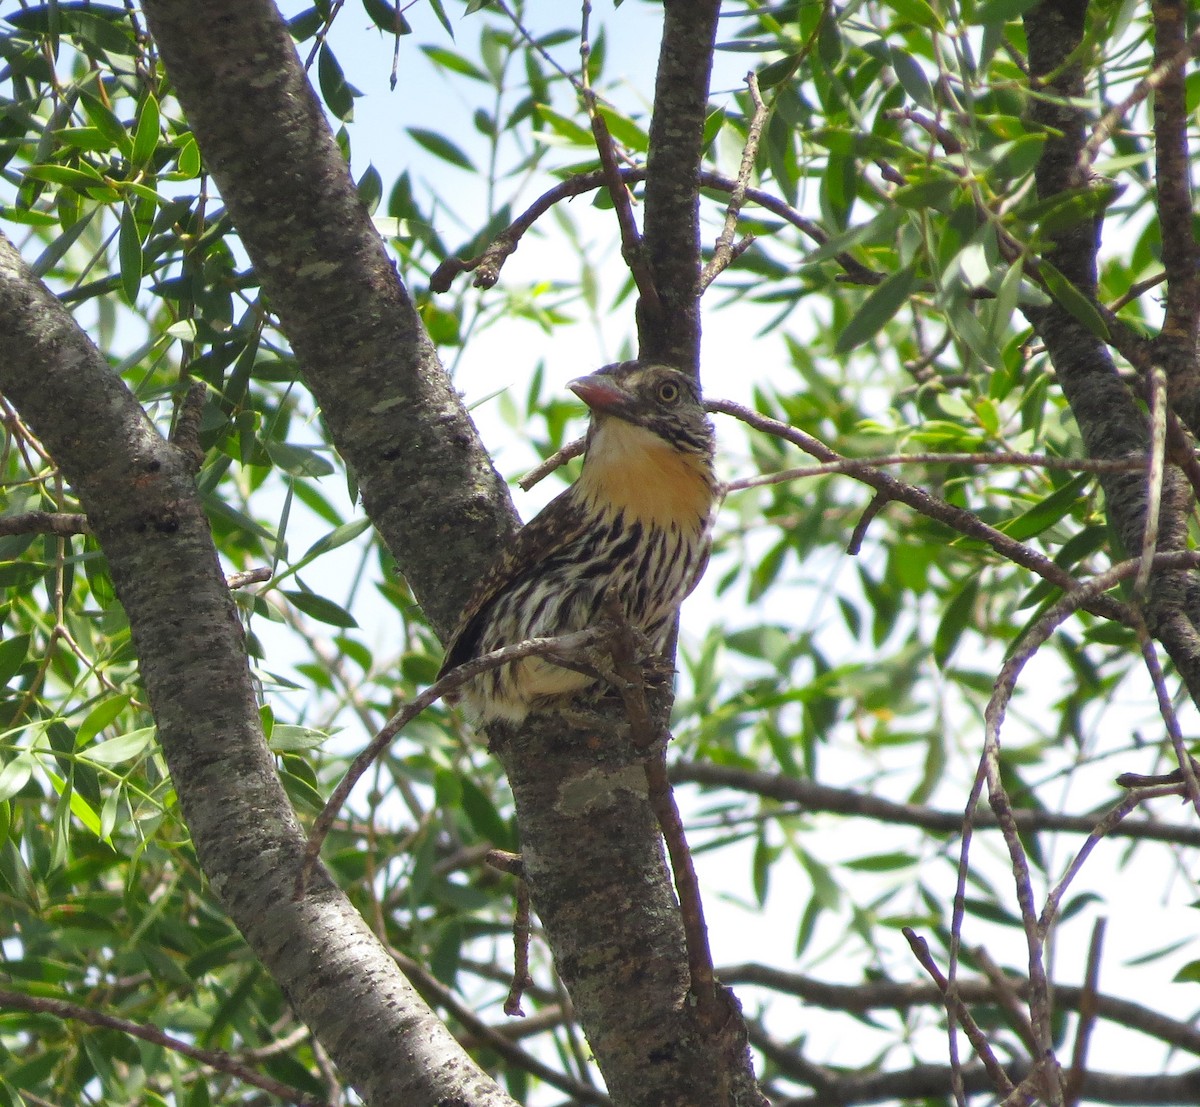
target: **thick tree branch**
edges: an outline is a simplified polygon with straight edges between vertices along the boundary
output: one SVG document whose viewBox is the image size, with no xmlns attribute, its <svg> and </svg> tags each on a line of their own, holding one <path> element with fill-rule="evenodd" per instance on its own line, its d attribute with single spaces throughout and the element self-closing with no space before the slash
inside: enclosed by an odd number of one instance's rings
<svg viewBox="0 0 1200 1107">
<path fill-rule="evenodd" d="M 0 989 L 0 1010 L 20 1010 L 51 1015 L 60 1019 L 77 1021 L 89 1025 L 116 1031 L 180 1054 L 215 1071 L 226 1073 L 249 1085 L 259 1088 L 283 1101 L 302 1107 L 327 1107 L 326 1101 L 311 1096 L 257 1071 L 242 1058 L 222 1051 L 203 1049 L 165 1033 L 158 1028 L 120 1018 L 74 1003 L 54 998 L 35 996 Z"/>
<path fill-rule="evenodd" d="M 812 1007 L 860 1014 L 888 1010 L 906 1011 L 915 1007 L 936 1006 L 942 1004 L 942 993 L 935 983 L 915 982 L 871 981 L 860 984 L 834 984 L 756 963 L 743 963 L 719 968 L 720 979 L 734 985 L 756 985 L 799 998 Z M 1200 1030 L 1189 1023 L 1172 1019 L 1149 1007 L 1116 997 L 1096 993 L 1091 1000 L 1098 1017 L 1137 1031 L 1175 1048 L 1200 1056 Z M 959 978 L 956 985 L 960 999 L 969 1005 L 1000 1002 L 995 985 L 983 979 Z M 1086 987 L 1055 983 L 1056 1004 L 1067 1010 L 1079 1011 L 1088 1000 Z M 1007 983 L 1021 999 L 1026 999 L 1031 988 L 1027 979 L 1006 974 Z"/>
<path fill-rule="evenodd" d="M 444 635 L 452 629 L 471 585 L 515 522 L 507 494 L 477 436 L 362 205 L 281 17 L 269 0 L 216 0 L 201 7 L 184 0 L 148 0 L 143 7 L 172 81 L 211 172 L 339 447 L 356 474 L 365 506 L 429 618 Z"/>
<path fill-rule="evenodd" d="M 1179 393 L 1191 400 L 1179 409 L 1193 431 L 1199 426 L 1200 368 L 1196 362 L 1197 329 L 1200 324 L 1200 275 L 1197 271 L 1198 252 L 1194 233 L 1188 143 L 1188 121 L 1184 67 L 1172 64 L 1188 52 L 1187 29 L 1188 3 L 1184 0 L 1152 0 L 1155 43 L 1154 55 L 1155 71 L 1163 74 L 1154 92 L 1153 109 L 1155 146 L 1157 206 L 1161 226 L 1162 260 L 1168 279 L 1165 317 L 1159 344 L 1171 377 L 1186 376 L 1178 382 Z"/>
<path fill-rule="evenodd" d="M 686 782 L 729 788 L 785 803 L 797 804 L 807 812 L 826 812 L 870 819 L 891 825 L 915 826 L 937 834 L 956 835 L 962 830 L 962 813 L 891 801 L 872 794 L 820 784 L 811 780 L 700 762 L 678 761 L 671 768 L 671 779 L 678 784 Z M 1145 819 L 1125 819 L 1109 832 L 1109 836 L 1168 842 L 1195 847 L 1200 845 L 1200 826 Z M 1022 832 L 1057 831 L 1086 835 L 1092 833 L 1102 815 L 1063 815 L 1048 811 L 1021 809 L 1013 812 L 1016 825 Z M 975 830 L 995 828 L 998 824 L 994 814 L 981 810 L 975 815 Z"/>
<path fill-rule="evenodd" d="M 644 243 L 663 311 L 657 317 L 639 300 L 638 321 L 641 356 L 698 372 L 700 349 L 699 281 L 701 252 L 698 206 L 699 163 L 720 0 L 665 0 L 663 33 L 660 49 L 648 150 L 643 233 Z"/>
<path fill-rule="evenodd" d="M 324 878 L 303 902 L 292 903 L 289 888 L 305 844 L 263 738 L 238 617 L 219 567 L 209 528 L 185 458 L 155 432 L 135 399 L 48 289 L 35 279 L 6 239 L 0 238 L 0 386 L 67 476 L 107 557 L 114 585 L 128 617 L 164 753 L 204 872 L 247 941 L 346 1074 L 373 1106 L 443 1103 L 454 1094 L 497 1105 L 511 1103 L 477 1068 L 420 1000 L 344 896 Z"/>
<path fill-rule="evenodd" d="M 338 445 L 361 481 L 365 504 L 423 606 L 443 634 L 452 626 L 470 588 L 514 522 L 507 498 L 359 202 L 283 25 L 266 0 L 216 0 L 200 9 L 181 0 L 147 0 L 145 10 L 190 124 Z M 531 718 L 518 739 L 494 743 L 512 784 L 530 888 L 558 965 L 615 1101 L 658 1107 L 709 1100 L 717 1083 L 712 1049 L 686 1005 L 686 961 L 678 915 L 640 765 L 627 756 L 624 769 L 605 762 L 606 729 L 619 730 L 619 711 L 613 711 L 598 743 L 596 729 L 566 733 L 558 717 Z M 701 60 L 707 74 L 708 56 L 683 51 L 689 87 Z M 745 1056 L 739 1077 L 745 1104 L 756 1095 Z M 675 23 L 692 24 L 692 5 L 674 3 Z M 663 263 L 676 297 L 680 286 L 671 264 Z M 687 291 L 695 295 L 696 254 Z"/>
<path fill-rule="evenodd" d="M 1046 129 L 1047 137 L 1035 174 L 1040 199 L 1089 184 L 1081 169 L 1086 142 L 1084 111 L 1080 108 L 1085 89 L 1079 62 L 1087 4 L 1081 0 L 1062 3 L 1042 2 L 1024 14 L 1032 81 L 1045 94 L 1032 101 L 1033 120 Z M 1129 390 L 1119 376 L 1106 346 L 1063 304 L 1053 303 L 1049 307 L 1025 309 L 1028 317 L 1041 334 L 1090 456 L 1115 459 L 1148 456 L 1150 440 L 1147 424 Z M 1165 646 L 1195 702 L 1200 702 L 1200 639 L 1195 622 L 1200 605 L 1194 574 L 1179 569 L 1160 572 L 1152 580 L 1145 612 L 1150 631 Z M 1138 474 L 1101 475 L 1108 511 L 1127 553 L 1142 550 L 1147 514 L 1146 480 Z M 1046 257 L 1086 296 L 1095 301 L 1098 227 L 1089 220 L 1061 230 Z M 1177 467 L 1169 466 L 1164 474 L 1157 551 L 1170 552 L 1187 549 L 1187 520 L 1191 507 L 1191 492 Z"/>
</svg>

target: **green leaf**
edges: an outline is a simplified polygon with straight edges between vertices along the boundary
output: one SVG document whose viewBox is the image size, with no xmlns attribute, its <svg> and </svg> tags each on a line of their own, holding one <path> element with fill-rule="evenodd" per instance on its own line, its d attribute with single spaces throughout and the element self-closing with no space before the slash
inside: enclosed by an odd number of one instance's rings
<svg viewBox="0 0 1200 1107">
<path fill-rule="evenodd" d="M 926 0 L 886 0 L 887 6 L 895 12 L 900 19 L 910 21 L 918 26 L 933 30 L 941 30 L 945 27 L 942 19 Z"/>
<path fill-rule="evenodd" d="M 912 266 L 906 266 L 889 277 L 872 291 L 837 339 L 834 350 L 839 353 L 845 353 L 874 338 L 908 300 L 915 285 L 915 274 Z"/>
<path fill-rule="evenodd" d="M 480 837 L 498 847 L 507 848 L 513 845 L 511 832 L 507 823 L 500 815 L 495 806 L 485 793 L 469 777 L 463 776 L 460 780 L 462 792 L 461 799 L 462 809 L 472 827 Z"/>
<path fill-rule="evenodd" d="M 350 613 L 333 601 L 310 591 L 283 591 L 283 593 L 297 609 L 322 623 L 345 628 L 357 627 L 358 623 Z"/>
<path fill-rule="evenodd" d="M 438 66 L 460 74 L 474 80 L 490 84 L 489 76 L 463 55 L 442 47 L 426 45 L 422 45 L 421 50 Z"/>
<path fill-rule="evenodd" d="M 127 303 L 131 305 L 135 303 L 141 287 L 143 257 L 139 226 L 131 204 L 126 204 L 122 212 L 118 236 L 118 252 L 122 292 Z"/>
<path fill-rule="evenodd" d="M 89 121 L 114 146 L 128 159 L 132 156 L 134 144 L 126 128 L 112 111 L 98 98 L 84 89 L 80 94 L 80 102 Z"/>
<path fill-rule="evenodd" d="M 157 149 L 160 138 L 160 115 L 157 101 L 152 93 L 147 93 L 139 111 L 136 133 L 133 142 L 131 161 L 135 168 L 140 168 L 149 164 Z"/>
<path fill-rule="evenodd" d="M 890 56 L 891 64 L 897 78 L 907 94 L 917 105 L 928 110 L 934 110 L 935 104 L 931 85 L 925 71 L 911 54 L 901 49 L 892 49 Z"/>
<path fill-rule="evenodd" d="M 24 663 L 27 656 L 30 642 L 30 635 L 26 633 L 11 636 L 0 641 L 0 686 L 8 686 Z"/>
<path fill-rule="evenodd" d="M 341 66 L 327 43 L 322 43 L 318 56 L 318 83 L 325 102 L 335 117 L 346 123 L 353 119 L 353 101 L 357 92 L 347 83 Z"/>
<path fill-rule="evenodd" d="M 382 197 L 382 180 L 380 174 L 373 164 L 369 164 L 357 183 L 357 190 L 359 198 L 370 215 L 376 211 Z"/>
<path fill-rule="evenodd" d="M 152 726 L 134 730 L 122 735 L 92 745 L 79 750 L 79 756 L 86 760 L 105 765 L 114 765 L 140 757 L 154 740 L 156 728 Z"/>
<path fill-rule="evenodd" d="M 321 477 L 333 474 L 336 470 L 328 460 L 315 450 L 309 447 L 274 441 L 268 439 L 261 444 L 272 462 L 285 472 L 295 477 Z"/>
<path fill-rule="evenodd" d="M 126 709 L 131 699 L 130 694 L 121 694 L 108 697 L 91 710 L 76 730 L 75 743 L 77 747 L 86 746 L 101 731 L 108 726 Z"/>
<path fill-rule="evenodd" d="M 1017 517 L 1001 525 L 1000 529 L 1011 538 L 1022 541 L 1041 533 L 1068 515 L 1079 504 L 1083 491 L 1094 479 L 1093 475 L 1084 473 L 1075 477 L 1062 487 L 1034 505 Z"/>
<path fill-rule="evenodd" d="M 933 647 L 934 658 L 939 667 L 945 669 L 964 630 L 975 625 L 974 616 L 979 587 L 979 576 L 973 575 L 966 579 L 946 606 L 936 632 Z"/>
<path fill-rule="evenodd" d="M 331 737 L 327 731 L 289 724 L 275 724 L 271 730 L 269 738 L 269 748 L 275 753 L 292 752 L 301 752 L 319 748 Z"/>
<path fill-rule="evenodd" d="M 631 119 L 616 112 L 602 104 L 597 109 L 612 136 L 628 150 L 636 152 L 645 152 L 650 144 L 647 132 Z"/>
<path fill-rule="evenodd" d="M 573 145 L 590 148 L 594 147 L 595 141 L 591 129 L 545 105 L 538 105 L 538 114 L 550 127 L 553 132 L 566 139 Z"/>
<path fill-rule="evenodd" d="M 180 138 L 176 156 L 177 171 L 170 175 L 172 179 L 183 180 L 191 180 L 199 176 L 201 169 L 201 159 L 198 145 L 192 135 L 189 133 Z"/>
<path fill-rule="evenodd" d="M 455 144 L 437 132 L 417 127 L 406 128 L 410 136 L 422 147 L 442 160 L 471 172 L 476 171 L 471 159 Z"/>
<path fill-rule="evenodd" d="M 391 2 L 387 0 L 362 0 L 367 15 L 378 28 L 388 34 L 395 35 L 406 35 L 412 33 L 412 28 L 403 14 L 400 4 Z"/>
<path fill-rule="evenodd" d="M 6 800 L 21 791 L 31 777 L 34 764 L 34 759 L 32 755 L 27 753 L 22 753 L 0 767 L 0 800 Z"/>
<path fill-rule="evenodd" d="M 312 544 L 302 557 L 301 562 L 309 562 L 317 557 L 352 541 L 370 528 L 371 522 L 369 518 L 364 517 L 338 526 L 333 530 Z"/>
<path fill-rule="evenodd" d="M 1095 337 L 1106 341 L 1109 336 L 1107 326 L 1093 303 L 1071 282 L 1049 262 L 1042 261 L 1040 265 L 1040 273 L 1049 291 L 1056 301 L 1065 309 Z"/>
</svg>

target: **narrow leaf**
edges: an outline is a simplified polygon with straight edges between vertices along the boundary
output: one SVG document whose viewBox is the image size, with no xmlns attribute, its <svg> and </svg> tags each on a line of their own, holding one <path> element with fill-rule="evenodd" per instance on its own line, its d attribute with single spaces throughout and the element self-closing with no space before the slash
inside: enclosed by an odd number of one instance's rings
<svg viewBox="0 0 1200 1107">
<path fill-rule="evenodd" d="M 838 353 L 846 353 L 871 339 L 886 325 L 909 298 L 915 283 L 915 274 L 911 266 L 907 266 L 889 277 L 872 291 L 838 338 L 835 348 Z"/>
</svg>

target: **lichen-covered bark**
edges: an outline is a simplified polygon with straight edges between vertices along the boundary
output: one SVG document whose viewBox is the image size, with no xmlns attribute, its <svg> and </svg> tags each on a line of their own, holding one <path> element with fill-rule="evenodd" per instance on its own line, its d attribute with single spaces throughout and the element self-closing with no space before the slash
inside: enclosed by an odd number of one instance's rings
<svg viewBox="0 0 1200 1107">
<path fill-rule="evenodd" d="M 247 941 L 355 1087 L 374 1106 L 414 1107 L 460 1101 L 511 1107 L 511 1101 L 479 1071 L 412 989 L 345 897 L 322 874 L 303 902 L 293 902 L 291 891 L 304 840 L 264 742 L 238 618 L 220 571 L 208 524 L 188 467 L 151 426 L 138 403 L 52 294 L 34 278 L 8 241 L 0 235 L 0 387 L 48 449 L 76 492 L 106 556 L 114 584 L 128 617 L 164 753 L 203 869 Z"/>
<path fill-rule="evenodd" d="M 663 308 L 662 315 L 653 315 L 639 302 L 638 317 L 641 357 L 658 359 L 693 372 L 699 368 L 701 334 L 698 279 L 700 271 L 700 236 L 697 198 L 702 139 L 720 0 L 666 0 L 647 158 L 644 229 L 645 248 Z"/>
<path fill-rule="evenodd" d="M 145 0 L 146 15 L 203 153 L 338 444 L 362 483 L 365 504 L 430 617 L 443 631 L 452 624 L 481 565 L 490 558 L 512 515 L 465 413 L 440 372 L 423 331 L 360 205 L 284 29 L 263 0 L 220 0 L 198 9 L 188 0 Z M 543 721 L 506 750 L 534 899 L 598 1060 L 617 1102 L 633 1104 L 724 1102 L 716 1089 L 730 1081 L 729 1066 L 715 1064 L 712 1044 L 696 1036 L 686 997 L 686 953 L 657 827 L 646 803 L 640 767 L 631 763 L 611 778 L 586 735 L 565 736 L 558 721 Z M 699 126 L 691 119 L 685 126 L 693 160 L 698 156 Z M 743 1048 L 736 1085 L 754 1082 Z M 686 289 L 693 294 L 699 242 L 686 252 L 693 275 Z M 687 5 L 674 4 L 675 23 L 687 25 Z M 696 71 L 686 72 L 695 102 Z M 572 806 L 583 793 L 594 793 L 584 806 Z"/>
<path fill-rule="evenodd" d="M 1085 144 L 1084 77 L 1076 52 L 1084 36 L 1087 0 L 1059 0 L 1037 4 L 1024 15 L 1031 79 L 1052 96 L 1031 101 L 1031 117 L 1047 128 L 1047 137 L 1036 172 L 1038 195 L 1044 198 L 1088 184 L 1081 156 Z M 1126 384 L 1121 380 L 1106 344 L 1058 303 L 1025 312 L 1043 338 L 1089 455 L 1098 458 L 1146 457 L 1149 446 L 1147 421 Z M 1193 573 L 1164 571 L 1154 576 L 1145 611 L 1150 630 L 1165 646 L 1196 702 L 1200 704 L 1200 635 L 1196 634 L 1197 596 Z M 1102 475 L 1108 513 L 1129 556 L 1140 554 L 1146 526 L 1147 484 L 1144 473 Z M 1095 297 L 1099 227 L 1086 220 L 1059 232 L 1047 258 L 1088 297 Z M 1187 520 L 1192 504 L 1191 490 L 1177 467 L 1167 466 L 1162 496 L 1158 549 L 1163 552 L 1187 549 Z"/>
<path fill-rule="evenodd" d="M 443 635 L 452 629 L 469 589 L 515 521 L 505 487 L 496 474 L 360 201 L 280 15 L 268 0 L 147 0 L 142 8 L 212 174 L 342 454 L 353 467 L 368 514 L 388 544 L 424 611 Z"/>
</svg>

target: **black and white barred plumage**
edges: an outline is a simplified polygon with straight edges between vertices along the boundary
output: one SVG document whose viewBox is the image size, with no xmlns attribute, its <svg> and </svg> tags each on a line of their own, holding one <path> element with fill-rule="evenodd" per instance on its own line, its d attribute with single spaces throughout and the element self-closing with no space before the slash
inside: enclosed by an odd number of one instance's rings
<svg viewBox="0 0 1200 1107">
<path fill-rule="evenodd" d="M 475 591 L 446 654 L 443 673 L 472 658 L 529 638 L 562 635 L 597 623 L 606 593 L 615 591 L 631 624 L 645 634 L 657 651 L 665 650 L 679 605 L 695 585 L 707 559 L 710 527 L 719 491 L 712 467 L 713 433 L 692 378 L 674 368 L 634 361 L 611 365 L 570 385 L 592 410 L 582 476 L 519 532 Z M 479 722 L 521 720 L 529 711 L 586 688 L 593 678 L 541 658 L 528 658 L 484 673 L 462 688 L 461 697 Z"/>
</svg>

